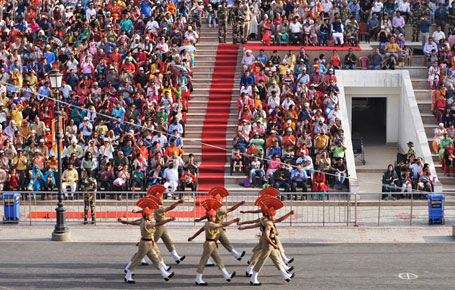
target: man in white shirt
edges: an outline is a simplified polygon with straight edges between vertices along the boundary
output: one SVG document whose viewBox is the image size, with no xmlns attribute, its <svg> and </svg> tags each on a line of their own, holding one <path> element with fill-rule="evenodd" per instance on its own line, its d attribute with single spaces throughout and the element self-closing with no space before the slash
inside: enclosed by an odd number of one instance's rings
<svg viewBox="0 0 455 290">
<path fill-rule="evenodd" d="M 432 50 L 438 51 L 438 48 L 436 43 L 434 42 L 432 37 L 431 36 L 428 40 L 428 42 L 426 42 L 424 46 L 423 51 L 427 56 L 431 54 Z"/>
<path fill-rule="evenodd" d="M 160 145 L 160 147 L 164 148 L 166 146 L 167 142 L 167 137 L 163 135 L 161 131 L 158 131 L 157 135 L 154 136 L 152 140 L 152 145 L 154 142 L 158 142 Z"/>
<path fill-rule="evenodd" d="M 268 100 L 269 114 L 277 107 L 280 106 L 280 96 L 275 92 L 277 91 L 273 91 L 272 93 L 272 97 L 271 95 Z"/>
<path fill-rule="evenodd" d="M 255 62 L 255 58 L 252 54 L 252 51 L 250 50 L 246 50 L 245 54 L 242 59 L 241 63 L 244 71 L 250 68 L 251 65 Z"/>
<path fill-rule="evenodd" d="M 172 197 L 174 191 L 175 192 L 176 191 L 178 184 L 179 179 L 178 172 L 178 163 L 173 161 L 169 162 L 168 161 L 168 166 L 164 171 L 164 177 L 166 181 L 164 184 L 164 186 L 167 190 L 168 197 Z"/>
<path fill-rule="evenodd" d="M 373 4 L 372 12 L 378 15 L 379 17 L 382 13 L 383 5 L 382 1 L 378 0 L 376 0 Z"/>
<path fill-rule="evenodd" d="M 301 40 L 302 34 L 301 36 L 302 29 L 302 25 L 299 21 L 298 23 L 296 16 L 291 23 L 289 27 L 292 34 L 291 41 L 293 44 L 297 44 L 302 41 Z"/>
<path fill-rule="evenodd" d="M 301 157 L 300 157 L 296 160 L 296 164 L 301 164 L 302 168 L 306 171 L 307 176 L 310 177 L 314 170 L 314 168 L 312 160 L 310 156 L 307 156 L 304 149 L 302 149 L 301 152 Z"/>
<path fill-rule="evenodd" d="M 410 4 L 408 0 L 399 0 L 398 3 L 398 10 L 402 16 L 403 15 L 405 17 L 406 21 L 409 19 L 410 8 Z"/>
<path fill-rule="evenodd" d="M 96 18 L 96 10 L 94 9 L 94 5 L 95 4 L 91 3 L 89 4 L 89 8 L 86 9 L 86 19 L 87 23 L 90 23 L 91 19 L 91 16 L 95 16 Z"/>
<path fill-rule="evenodd" d="M 432 37 L 437 45 L 439 43 L 441 39 L 445 39 L 446 38 L 444 32 L 442 30 L 441 26 L 438 25 L 436 30 L 433 32 Z"/>
</svg>

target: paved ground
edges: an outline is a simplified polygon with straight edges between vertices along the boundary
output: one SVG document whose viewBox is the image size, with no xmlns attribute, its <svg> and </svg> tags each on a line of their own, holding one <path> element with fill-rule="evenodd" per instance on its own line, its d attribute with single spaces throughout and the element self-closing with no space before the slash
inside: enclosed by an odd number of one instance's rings
<svg viewBox="0 0 455 290">
<path fill-rule="evenodd" d="M 302 244 L 287 244 L 285 247 L 289 256 L 295 257 L 296 278 L 287 285 L 269 261 L 261 273 L 260 280 L 264 285 L 262 289 L 452 289 L 455 282 L 454 271 L 455 245 L 451 244 Z M 140 267 L 136 272 L 137 285 L 126 285 L 123 281 L 123 267 L 136 249 L 135 244 L 71 243 L 56 243 L 46 242 L 18 243 L 2 242 L 0 246 L 0 289 L 123 289 L 178 288 L 195 289 L 193 282 L 196 266 L 202 249 L 200 243 L 186 244 L 176 244 L 179 250 L 188 256 L 182 265 L 173 265 L 176 276 L 170 282 L 164 282 L 152 266 Z M 225 282 L 218 269 L 207 267 L 204 278 L 209 284 L 208 289 L 244 289 L 248 287 L 248 278 L 244 277 L 245 261 L 236 262 L 224 249 L 220 249 L 228 271 L 236 271 L 239 275 L 230 283 Z M 417 279 L 407 280 L 398 278 L 400 273 L 411 273 L 417 275 Z M 237 245 L 238 249 L 251 250 L 252 244 Z M 163 252 L 167 261 L 171 260 L 167 252 Z M 416 277 L 404 274 L 403 277 Z"/>
</svg>

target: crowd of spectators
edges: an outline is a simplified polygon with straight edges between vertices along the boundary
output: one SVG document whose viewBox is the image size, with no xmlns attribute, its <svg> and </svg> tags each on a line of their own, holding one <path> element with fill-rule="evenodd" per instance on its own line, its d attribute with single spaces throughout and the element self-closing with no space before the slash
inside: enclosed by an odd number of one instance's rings
<svg viewBox="0 0 455 290">
<path fill-rule="evenodd" d="M 4 190 L 30 190 L 35 193 L 41 190 L 55 190 L 59 180 L 52 128 L 58 98 L 64 118 L 62 189 L 67 197 L 72 198 L 67 192 L 84 189 L 83 180 L 95 176 L 98 190 L 140 190 L 155 184 L 164 184 L 171 193 L 178 188 L 197 187 L 198 165 L 192 156 L 185 156 L 183 146 L 188 99 L 192 90 L 191 76 L 201 23 L 199 17 L 192 16 L 199 6 L 187 1 L 178 2 L 154 0 L 71 1 L 27 0 L 17 1 L 5 0 L 0 18 L 0 183 Z M 61 89 L 51 88 L 49 76 L 56 70 L 64 75 Z"/>
<path fill-rule="evenodd" d="M 424 163 L 422 157 L 416 157 L 416 154 L 413 143 L 411 140 L 408 144 L 408 152 L 404 154 L 397 153 L 397 160 L 395 165 L 389 164 L 382 178 L 382 200 L 391 199 L 410 198 L 412 193 L 412 199 L 424 199 L 427 197 L 421 192 L 432 192 L 435 180 L 432 176 L 429 163 Z M 406 193 L 408 194 L 394 194 L 394 192 L 399 192 Z"/>
<path fill-rule="evenodd" d="M 239 123 L 237 136 L 233 139 L 233 167 L 247 175 L 244 186 L 270 186 L 287 191 L 307 190 L 319 192 L 328 191 L 328 185 L 341 191 L 347 174 L 347 170 L 344 158 L 346 149 L 341 120 L 341 113 L 338 101 L 339 88 L 334 70 L 340 68 L 341 61 L 335 50 L 329 61 L 323 56 L 312 60 L 303 47 L 296 53 L 290 51 L 281 57 L 276 50 L 269 56 L 262 50 L 255 56 L 248 49 L 241 60 L 244 70 L 240 83 L 240 95 L 237 102 Z"/>
</svg>

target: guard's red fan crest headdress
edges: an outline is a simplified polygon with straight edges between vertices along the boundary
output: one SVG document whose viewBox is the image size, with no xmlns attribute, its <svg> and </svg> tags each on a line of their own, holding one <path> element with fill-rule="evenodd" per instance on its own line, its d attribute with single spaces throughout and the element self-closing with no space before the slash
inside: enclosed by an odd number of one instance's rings
<svg viewBox="0 0 455 290">
<path fill-rule="evenodd" d="M 156 200 L 156 198 L 150 197 L 145 197 L 141 199 L 135 204 L 139 207 L 142 208 L 142 212 L 146 214 L 152 213 L 154 211 L 152 210 L 159 209 L 160 207 L 160 206 Z"/>
<path fill-rule="evenodd" d="M 270 214 L 276 214 L 276 210 L 277 210 L 283 207 L 284 205 L 281 200 L 278 199 L 274 197 L 268 196 L 269 197 L 265 196 L 264 197 L 261 201 L 263 206 L 266 207 L 267 207 L 267 213 Z"/>
<path fill-rule="evenodd" d="M 163 193 L 167 190 L 166 189 L 164 186 L 160 185 L 152 185 L 147 191 L 147 195 L 150 196 L 154 196 L 161 199 L 163 197 Z"/>
<path fill-rule="evenodd" d="M 260 191 L 259 192 L 260 195 L 265 196 L 273 196 L 275 197 L 279 195 L 280 194 L 279 190 L 276 189 L 272 187 L 268 187 L 268 188 L 263 189 Z"/>
<path fill-rule="evenodd" d="M 208 200 L 204 200 L 201 204 L 204 208 L 206 211 L 208 215 L 216 215 L 216 210 L 222 207 L 222 203 L 219 201 L 215 199 L 206 199 Z"/>
<path fill-rule="evenodd" d="M 210 195 L 214 198 L 220 201 L 222 201 L 224 197 L 229 196 L 229 193 L 226 188 L 217 186 L 219 187 L 214 187 L 209 190 L 208 193 Z"/>
</svg>

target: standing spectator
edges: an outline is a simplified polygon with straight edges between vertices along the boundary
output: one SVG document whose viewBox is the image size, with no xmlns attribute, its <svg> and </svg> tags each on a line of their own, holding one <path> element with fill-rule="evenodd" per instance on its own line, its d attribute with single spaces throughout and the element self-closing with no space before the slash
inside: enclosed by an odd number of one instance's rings
<svg viewBox="0 0 455 290">
<path fill-rule="evenodd" d="M 431 24 L 428 20 L 428 16 L 424 15 L 420 22 L 420 32 L 422 44 L 422 46 L 426 46 L 427 41 L 429 41 L 429 31 Z"/>
</svg>

